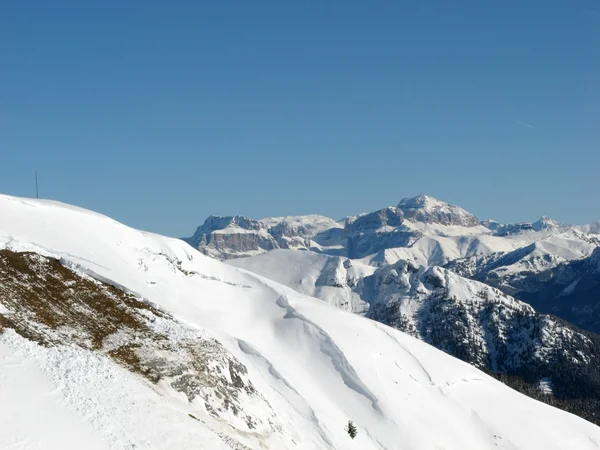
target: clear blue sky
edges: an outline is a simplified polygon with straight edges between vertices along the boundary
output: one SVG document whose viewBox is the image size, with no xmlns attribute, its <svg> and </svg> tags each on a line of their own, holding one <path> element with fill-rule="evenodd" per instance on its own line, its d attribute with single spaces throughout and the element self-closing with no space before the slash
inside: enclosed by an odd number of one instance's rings
<svg viewBox="0 0 600 450">
<path fill-rule="evenodd" d="M 100 211 L 135 227 L 176 236 L 190 235 L 208 214 L 245 214 L 253 217 L 317 213 L 339 218 L 397 203 L 401 197 L 425 193 L 462 206 L 479 216 L 503 221 L 534 220 L 543 213 L 565 222 L 582 223 L 600 219 L 600 2 L 571 0 L 447 1 L 286 1 L 90 2 L 74 1 L 34 2 L 2 1 L 0 14 L 0 193 L 34 197 L 33 170 L 39 170 L 42 196 Z"/>
</svg>

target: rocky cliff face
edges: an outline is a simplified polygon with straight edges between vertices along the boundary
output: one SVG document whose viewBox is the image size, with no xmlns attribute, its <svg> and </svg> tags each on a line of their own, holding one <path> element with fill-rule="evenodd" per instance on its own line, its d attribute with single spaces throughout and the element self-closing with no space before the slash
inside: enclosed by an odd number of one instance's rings
<svg viewBox="0 0 600 450">
<path fill-rule="evenodd" d="M 196 231 L 193 236 L 184 240 L 203 253 L 221 260 L 255 255 L 279 248 L 311 248 L 311 238 L 321 230 L 318 226 L 314 229 L 298 221 L 290 220 L 283 218 L 278 222 L 272 219 L 268 219 L 261 221 L 241 216 L 222 217 L 218 216 L 210 216 Z M 333 220 L 328 219 L 331 223 L 336 224 Z"/>
<path fill-rule="evenodd" d="M 346 253 L 349 258 L 362 258 L 388 248 L 402 247 L 406 247 L 412 244 L 422 236 L 420 232 L 412 230 L 403 226 L 404 218 L 404 213 L 399 208 L 389 207 L 375 212 L 350 218 L 346 222 L 343 233 L 343 238 L 345 239 Z"/>
</svg>

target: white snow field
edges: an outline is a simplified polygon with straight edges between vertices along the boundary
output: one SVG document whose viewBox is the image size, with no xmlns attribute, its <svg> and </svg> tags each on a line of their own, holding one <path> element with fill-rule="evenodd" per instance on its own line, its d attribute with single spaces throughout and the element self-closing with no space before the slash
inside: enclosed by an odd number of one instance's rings
<svg viewBox="0 0 600 450">
<path fill-rule="evenodd" d="M 366 264 L 360 261 L 303 250 L 276 249 L 257 256 L 227 260 L 226 264 L 244 269 L 275 281 L 291 288 L 300 293 L 321 299 L 332 305 L 358 313 L 365 313 L 368 309 L 368 304 L 362 300 L 358 294 L 352 291 L 353 283 L 366 276 L 373 274 L 377 268 Z"/>
<path fill-rule="evenodd" d="M 99 355 L 74 346 L 41 347 L 7 330 L 0 337 L 0 449 L 244 449 L 463 449 L 600 449 L 600 428 L 575 416 L 533 400 L 514 391 L 472 367 L 412 337 L 256 275 L 205 257 L 182 241 L 135 230 L 102 215 L 54 202 L 0 196 L 0 247 L 61 258 L 65 265 L 135 293 L 175 316 L 187 327 L 201 329 L 215 338 L 248 369 L 248 377 L 275 414 L 262 402 L 247 402 L 241 405 L 245 413 L 261 418 L 264 425 L 252 430 L 211 417 L 208 412 L 160 384 L 154 385 Z M 358 426 L 358 436 L 353 441 L 343 429 L 350 419 Z M 228 435 L 246 447 L 229 440 Z"/>
</svg>

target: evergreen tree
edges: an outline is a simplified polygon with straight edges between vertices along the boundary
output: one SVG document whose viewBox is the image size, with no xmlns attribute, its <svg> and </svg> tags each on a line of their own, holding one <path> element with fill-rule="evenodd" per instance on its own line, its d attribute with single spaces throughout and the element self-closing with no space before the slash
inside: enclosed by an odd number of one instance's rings
<svg viewBox="0 0 600 450">
<path fill-rule="evenodd" d="M 353 439 L 356 437 L 358 431 L 356 426 L 354 425 L 353 421 L 349 420 L 347 425 L 345 430 L 346 430 L 350 437 Z"/>
</svg>

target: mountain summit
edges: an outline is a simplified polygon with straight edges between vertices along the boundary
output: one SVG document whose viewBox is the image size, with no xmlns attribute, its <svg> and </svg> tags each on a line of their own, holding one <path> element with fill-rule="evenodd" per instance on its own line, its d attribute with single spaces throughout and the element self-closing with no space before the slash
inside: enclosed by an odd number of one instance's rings
<svg viewBox="0 0 600 450">
<path fill-rule="evenodd" d="M 560 224 L 556 221 L 546 216 L 542 216 L 540 219 L 532 224 L 532 228 L 536 231 L 547 231 L 556 230 L 560 229 Z"/>
<path fill-rule="evenodd" d="M 435 223 L 445 225 L 456 225 L 470 227 L 474 227 L 480 224 L 478 218 L 462 208 L 458 206 L 452 205 L 429 196 L 422 194 L 415 197 L 409 198 L 404 198 L 399 202 L 398 207 L 403 213 L 405 218 L 412 221 L 431 223 Z"/>
</svg>

